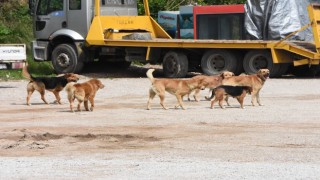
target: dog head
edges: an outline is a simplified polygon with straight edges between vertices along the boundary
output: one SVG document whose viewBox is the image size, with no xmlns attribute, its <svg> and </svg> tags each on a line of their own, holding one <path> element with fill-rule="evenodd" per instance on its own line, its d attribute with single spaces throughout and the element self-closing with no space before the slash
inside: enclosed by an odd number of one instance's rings
<svg viewBox="0 0 320 180">
<path fill-rule="evenodd" d="M 96 79 L 93 79 L 89 81 L 93 81 L 91 82 L 96 85 L 98 88 L 99 89 L 103 89 L 105 87 L 100 80 Z"/>
<path fill-rule="evenodd" d="M 63 76 L 67 79 L 68 82 L 77 82 L 79 79 L 79 75 L 77 74 L 72 73 L 68 73 Z"/>
<path fill-rule="evenodd" d="M 220 77 L 223 79 L 228 78 L 234 76 L 235 76 L 233 72 L 227 71 L 225 71 L 221 73 Z"/>
<path fill-rule="evenodd" d="M 269 78 L 270 72 L 268 69 L 260 69 L 257 73 L 257 75 L 263 79 L 265 79 Z"/>
</svg>

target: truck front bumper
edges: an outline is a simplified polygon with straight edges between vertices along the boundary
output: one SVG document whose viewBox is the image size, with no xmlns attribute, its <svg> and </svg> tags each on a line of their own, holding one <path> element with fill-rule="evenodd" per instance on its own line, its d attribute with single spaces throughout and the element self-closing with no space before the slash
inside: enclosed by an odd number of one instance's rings
<svg viewBox="0 0 320 180">
<path fill-rule="evenodd" d="M 32 45 L 33 59 L 36 61 L 44 61 L 48 60 L 48 48 L 49 42 L 47 41 L 32 41 Z"/>
</svg>

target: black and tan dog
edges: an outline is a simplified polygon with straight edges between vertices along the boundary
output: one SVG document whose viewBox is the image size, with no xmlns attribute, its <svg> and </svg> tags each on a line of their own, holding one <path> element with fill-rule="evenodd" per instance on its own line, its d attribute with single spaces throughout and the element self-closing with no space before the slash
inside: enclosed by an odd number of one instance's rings
<svg viewBox="0 0 320 180">
<path fill-rule="evenodd" d="M 251 94 L 252 90 L 252 87 L 246 86 L 235 86 L 221 85 L 213 90 L 213 91 L 215 98 L 213 99 L 211 99 L 211 108 L 214 108 L 214 102 L 219 101 L 219 105 L 222 109 L 226 108 L 223 106 L 223 101 L 229 96 L 231 96 L 237 99 L 240 104 L 240 108 L 244 108 L 243 104 L 244 98 L 248 92 L 248 94 Z"/>
<path fill-rule="evenodd" d="M 34 91 L 36 90 L 41 94 L 41 98 L 44 102 L 44 103 L 48 104 L 48 103 L 45 98 L 45 90 L 51 91 L 55 95 L 56 99 L 55 103 L 57 103 L 61 104 L 60 100 L 61 100 L 59 93 L 65 87 L 67 83 L 72 82 L 77 82 L 79 79 L 79 75 L 71 73 L 64 74 L 63 76 L 53 77 L 34 77 L 28 72 L 27 67 L 28 69 L 28 64 L 27 64 L 23 66 L 22 71 L 22 75 L 30 81 L 27 86 L 27 105 L 31 105 L 30 102 L 30 98 Z"/>
</svg>

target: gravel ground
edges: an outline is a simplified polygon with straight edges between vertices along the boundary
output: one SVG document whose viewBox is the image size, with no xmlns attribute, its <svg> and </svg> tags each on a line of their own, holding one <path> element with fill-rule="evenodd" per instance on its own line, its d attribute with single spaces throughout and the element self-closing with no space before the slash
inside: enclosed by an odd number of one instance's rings
<svg viewBox="0 0 320 180">
<path fill-rule="evenodd" d="M 154 99 L 151 110 L 146 110 L 146 104 L 148 97 L 149 80 L 145 76 L 145 69 L 140 70 L 121 78 L 114 74 L 86 74 L 80 81 L 85 81 L 92 77 L 97 77 L 107 86 L 98 92 L 96 98 L 96 107 L 93 112 L 70 112 L 65 91 L 61 92 L 63 104 L 59 105 L 54 104 L 44 105 L 39 94 L 35 92 L 31 99 L 32 106 L 25 106 L 27 80 L 0 82 L 0 179 L 188 179 L 319 179 L 320 169 L 320 112 L 318 107 L 320 100 L 320 84 L 318 78 L 302 79 L 296 79 L 291 77 L 279 79 L 268 79 L 261 92 L 261 100 L 264 106 L 256 107 L 251 106 L 251 98 L 249 94 L 244 101 L 245 109 L 240 109 L 238 102 L 234 99 L 230 99 L 231 106 L 223 110 L 216 105 L 216 109 L 209 109 L 210 102 L 203 99 L 208 93 L 207 89 L 201 92 L 201 102 L 184 101 L 187 110 L 174 109 L 175 98 L 168 93 L 165 101 L 170 110 L 163 110 L 160 106 L 158 97 Z M 47 92 L 46 97 L 49 102 L 53 102 L 54 98 L 53 93 Z M 160 70 L 154 76 L 161 76 Z"/>
</svg>

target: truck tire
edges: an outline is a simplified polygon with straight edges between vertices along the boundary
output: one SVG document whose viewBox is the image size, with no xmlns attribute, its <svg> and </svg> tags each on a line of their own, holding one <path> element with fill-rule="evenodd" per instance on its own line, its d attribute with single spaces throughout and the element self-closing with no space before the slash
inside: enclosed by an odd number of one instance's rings
<svg viewBox="0 0 320 180">
<path fill-rule="evenodd" d="M 204 73 L 208 75 L 214 75 L 219 74 L 224 71 L 229 71 L 234 72 L 238 70 L 238 62 L 234 54 L 233 53 L 226 50 L 216 49 L 211 49 L 213 50 L 208 50 L 203 56 L 201 60 L 201 68 Z"/>
<path fill-rule="evenodd" d="M 246 54 L 244 58 L 243 65 L 244 69 L 247 74 L 255 74 L 260 69 L 269 69 L 270 73 L 270 77 L 278 77 L 282 75 L 281 72 L 281 64 L 274 64 L 272 58 L 270 51 L 266 50 L 251 50 Z"/>
<path fill-rule="evenodd" d="M 73 46 L 69 44 L 61 44 L 57 46 L 56 46 L 53 51 L 52 54 L 52 62 L 54 69 L 58 74 L 67 73 L 77 73 L 81 71 L 83 67 L 83 62 L 79 62 L 79 61 L 75 48 L 73 48 Z"/>
<path fill-rule="evenodd" d="M 166 53 L 163 59 L 163 65 L 162 63 L 164 75 L 165 77 L 174 78 L 181 78 L 185 77 L 188 71 L 188 60 L 187 56 L 184 53 L 180 52 L 170 51 Z"/>
</svg>

